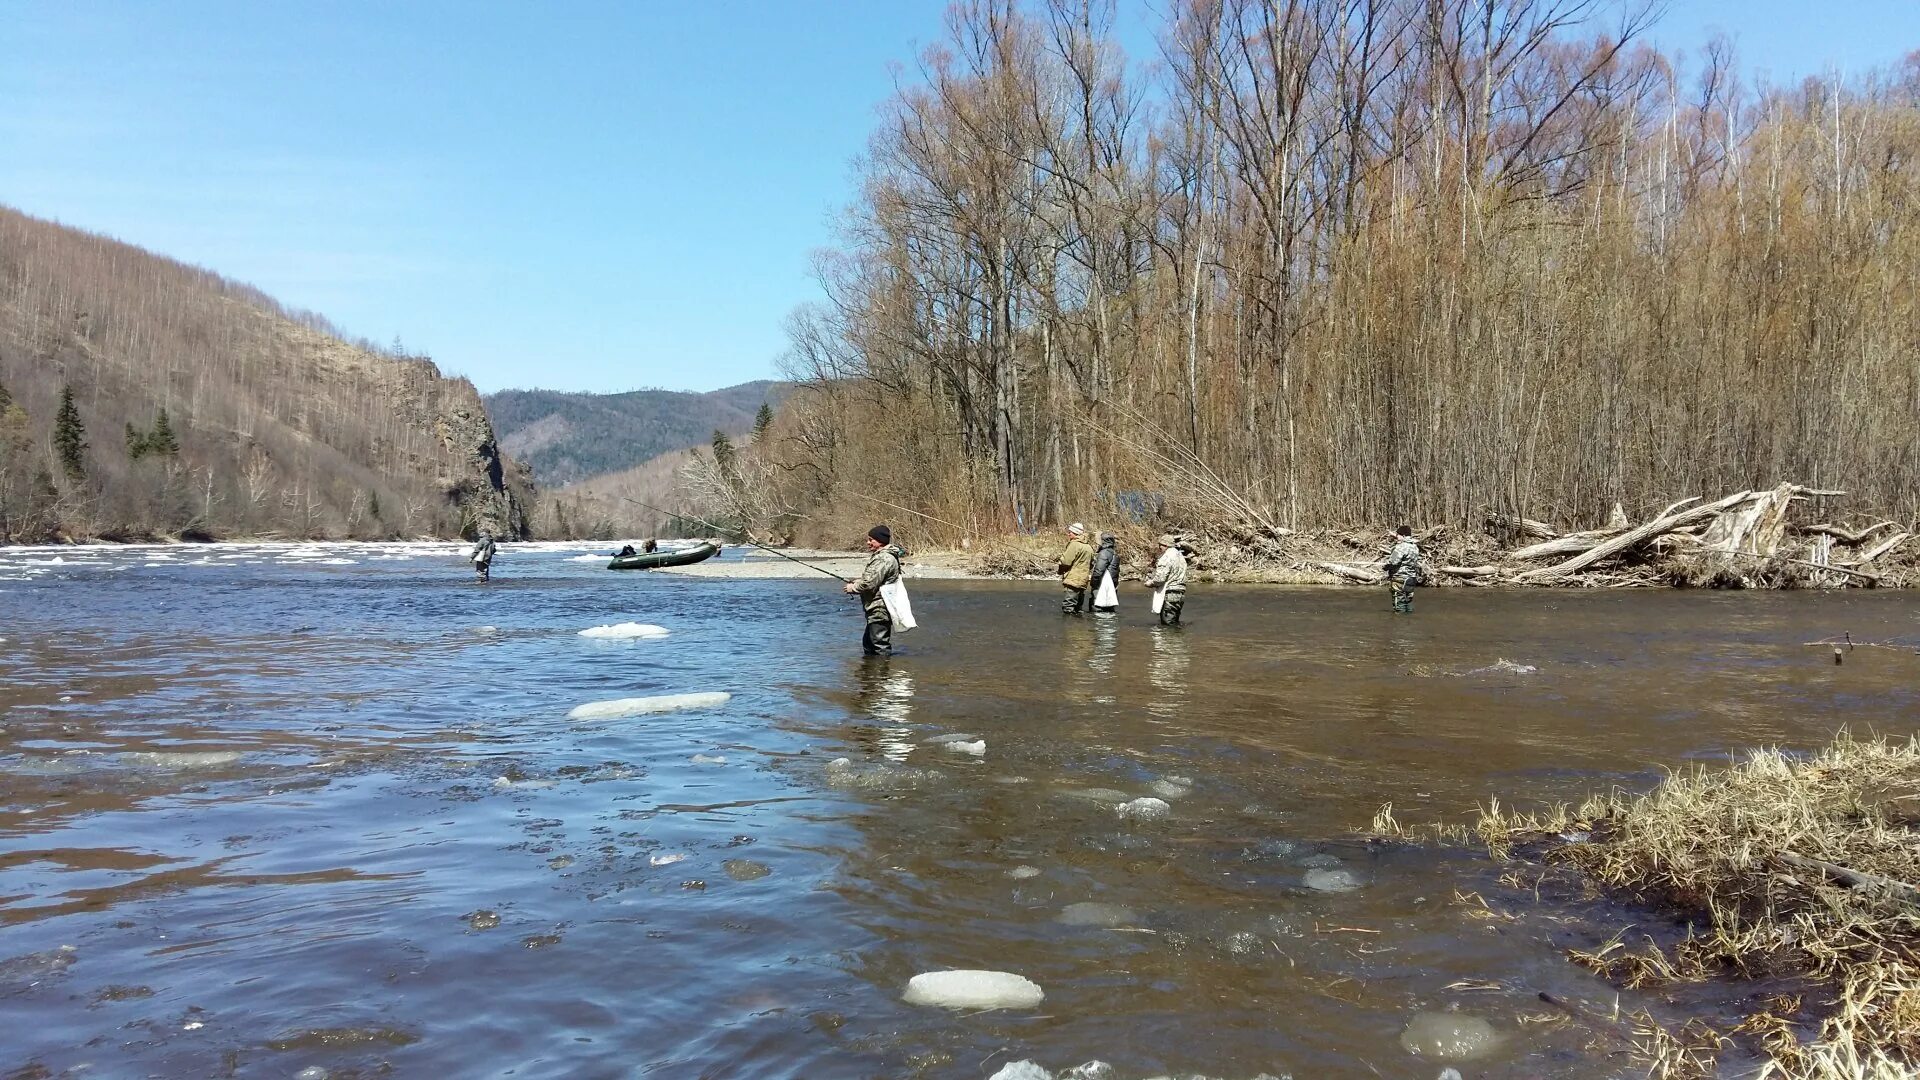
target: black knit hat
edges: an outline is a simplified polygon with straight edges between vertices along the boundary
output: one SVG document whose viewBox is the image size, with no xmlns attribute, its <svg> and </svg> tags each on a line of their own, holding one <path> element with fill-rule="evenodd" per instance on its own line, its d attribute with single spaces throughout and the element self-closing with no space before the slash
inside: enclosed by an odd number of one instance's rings
<svg viewBox="0 0 1920 1080">
<path fill-rule="evenodd" d="M 868 537 L 884 545 L 891 543 L 891 531 L 887 525 L 879 524 L 868 531 Z"/>
</svg>

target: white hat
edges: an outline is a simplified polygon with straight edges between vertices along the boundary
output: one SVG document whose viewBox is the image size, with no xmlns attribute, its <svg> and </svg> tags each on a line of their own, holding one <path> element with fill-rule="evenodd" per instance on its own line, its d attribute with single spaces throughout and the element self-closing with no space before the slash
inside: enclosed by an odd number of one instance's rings
<svg viewBox="0 0 1920 1080">
<path fill-rule="evenodd" d="M 1072 534 L 1077 536 L 1085 534 L 1085 528 L 1082 523 L 1076 522 L 1070 525 L 1068 531 Z"/>
</svg>

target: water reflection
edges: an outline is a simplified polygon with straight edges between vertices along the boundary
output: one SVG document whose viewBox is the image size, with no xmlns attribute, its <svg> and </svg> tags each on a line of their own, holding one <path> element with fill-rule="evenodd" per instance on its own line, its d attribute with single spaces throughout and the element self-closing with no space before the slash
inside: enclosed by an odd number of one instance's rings
<svg viewBox="0 0 1920 1080">
<path fill-rule="evenodd" d="M 903 664 L 886 657 L 865 657 L 858 668 L 859 691 L 856 696 L 857 709 L 879 730 L 870 734 L 872 750 L 891 761 L 904 761 L 914 752 L 913 709 L 914 687 L 912 675 Z"/>
<path fill-rule="evenodd" d="M 1186 713 L 1188 698 L 1188 678 L 1191 661 L 1190 647 L 1185 627 L 1155 625 L 1148 632 L 1152 650 L 1148 666 L 1148 679 L 1156 691 L 1145 707 L 1150 715 L 1163 720 L 1178 720 Z"/>
</svg>

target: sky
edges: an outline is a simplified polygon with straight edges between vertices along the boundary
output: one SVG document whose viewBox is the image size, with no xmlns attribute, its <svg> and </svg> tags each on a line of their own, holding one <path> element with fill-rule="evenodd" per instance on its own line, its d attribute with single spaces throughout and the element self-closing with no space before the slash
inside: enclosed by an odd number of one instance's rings
<svg viewBox="0 0 1920 1080">
<path fill-rule="evenodd" d="M 706 390 L 776 375 L 787 312 L 820 296 L 811 254 L 834 243 L 834 221 L 855 194 L 855 166 L 884 101 L 943 30 L 944 0 L 492 2 L 0 0 L 0 204 L 104 233 L 257 286 L 290 306 L 320 312 L 348 333 L 424 353 L 488 391 L 520 386 L 605 392 L 647 387 Z M 1920 46 L 1920 0 L 1672 0 L 1654 38 L 1668 48 L 1695 49 L 1717 32 L 1734 39 L 1746 70 L 1783 82 L 1835 68 L 1849 73 L 1891 63 Z M 1138 60 L 1152 60 L 1147 15 L 1169 0 L 1123 0 L 1123 39 Z"/>
</svg>

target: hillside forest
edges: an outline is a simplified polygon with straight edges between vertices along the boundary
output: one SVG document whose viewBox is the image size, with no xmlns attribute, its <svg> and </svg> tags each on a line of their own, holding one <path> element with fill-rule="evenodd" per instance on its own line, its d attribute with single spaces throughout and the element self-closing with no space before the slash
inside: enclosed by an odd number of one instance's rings
<svg viewBox="0 0 1920 1080">
<path fill-rule="evenodd" d="M 469 535 L 482 527 L 506 538 L 528 534 L 532 486 L 526 471 L 499 453 L 481 398 L 465 380 L 444 378 L 429 360 L 346 340 L 316 316 L 287 310 L 256 290 L 116 241 L 0 208 L 0 542 L 177 537 L 265 536 L 370 538 Z"/>
<path fill-rule="evenodd" d="M 1645 43 L 1652 5 L 1574 0 L 1189 0 L 1167 6 L 1155 57 L 1124 56 L 1105 0 L 968 0 L 953 7 L 945 40 L 925 51 L 876 125 L 837 247 L 819 260 L 829 299 L 791 316 L 789 374 L 796 384 L 766 439 L 723 467 L 706 451 L 689 473 L 706 506 L 734 511 L 765 534 L 839 542 L 885 515 L 934 541 L 1130 512 L 1195 526 L 1226 519 L 1272 531 L 1388 525 L 1479 526 L 1491 513 L 1589 528 L 1622 503 L 1637 519 L 1671 500 L 1792 482 L 1851 492 L 1850 506 L 1909 521 L 1920 515 L 1920 312 L 1920 56 L 1895 71 L 1776 87 L 1750 82 L 1723 41 L 1683 57 Z"/>
</svg>

